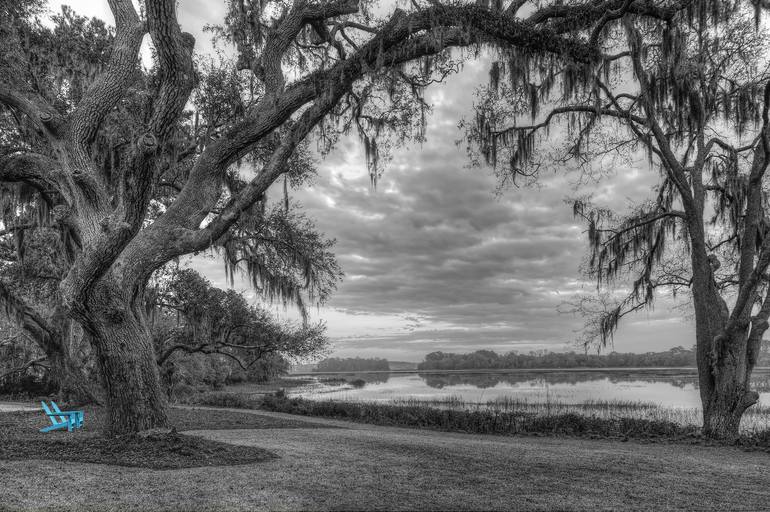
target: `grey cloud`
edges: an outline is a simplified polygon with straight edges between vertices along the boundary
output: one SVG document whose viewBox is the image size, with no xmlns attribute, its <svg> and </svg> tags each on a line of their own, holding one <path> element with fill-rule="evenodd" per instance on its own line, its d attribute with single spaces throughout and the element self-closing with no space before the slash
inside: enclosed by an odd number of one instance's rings
<svg viewBox="0 0 770 512">
<path fill-rule="evenodd" d="M 496 180 L 489 169 L 468 169 L 465 151 L 454 143 L 461 135 L 456 122 L 470 113 L 473 89 L 488 78 L 484 62 L 469 62 L 461 74 L 451 78 L 448 84 L 428 91 L 428 99 L 438 101 L 429 122 L 426 144 L 397 148 L 376 190 L 371 188 L 361 146 L 354 138 L 344 137 L 332 153 L 319 162 L 319 176 L 313 186 L 293 193 L 293 200 L 301 203 L 323 232 L 339 241 L 335 250 L 347 276 L 325 310 L 331 320 L 329 326 L 339 355 L 374 355 L 416 360 L 432 350 L 468 351 L 486 347 L 499 351 L 568 348 L 583 320 L 556 312 L 557 305 L 581 288 L 580 265 L 586 250 L 584 228 L 573 216 L 564 198 L 577 195 L 571 184 L 578 178 L 566 168 L 543 173 L 538 187 L 509 190 L 495 197 Z M 691 344 L 672 313 L 664 308 L 651 314 L 636 315 L 620 332 L 618 346 L 641 351 L 661 345 Z M 641 161 L 617 166 L 614 177 L 592 188 L 596 198 L 615 208 L 626 208 L 629 199 L 647 196 L 658 177 Z M 202 32 L 204 24 L 222 22 L 223 6 L 203 0 L 190 0 L 180 4 L 180 25 L 197 36 L 199 52 L 210 52 L 209 35 Z M 193 264 L 219 286 L 227 286 L 220 260 L 196 258 Z M 350 328 L 369 318 L 381 324 Z M 249 289 L 243 280 L 236 287 Z M 355 334 L 333 334 L 355 330 Z"/>
</svg>

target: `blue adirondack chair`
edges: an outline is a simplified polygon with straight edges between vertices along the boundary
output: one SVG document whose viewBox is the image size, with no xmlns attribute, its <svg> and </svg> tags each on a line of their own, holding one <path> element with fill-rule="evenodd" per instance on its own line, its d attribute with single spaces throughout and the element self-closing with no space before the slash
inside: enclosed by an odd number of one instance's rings
<svg viewBox="0 0 770 512">
<path fill-rule="evenodd" d="M 52 400 L 50 409 L 44 401 L 41 404 L 44 411 L 51 421 L 52 425 L 39 430 L 42 432 L 48 432 L 65 428 L 70 432 L 77 428 L 83 427 L 84 419 L 84 411 L 61 411 L 55 402 Z"/>
</svg>

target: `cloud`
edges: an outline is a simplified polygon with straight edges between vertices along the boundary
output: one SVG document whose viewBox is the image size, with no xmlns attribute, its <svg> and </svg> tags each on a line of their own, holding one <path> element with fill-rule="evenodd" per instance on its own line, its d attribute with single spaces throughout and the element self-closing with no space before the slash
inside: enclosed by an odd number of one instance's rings
<svg viewBox="0 0 770 512">
<path fill-rule="evenodd" d="M 583 226 L 573 218 L 565 197 L 579 195 L 572 185 L 579 177 L 567 168 L 548 170 L 541 175 L 537 187 L 508 190 L 496 197 L 496 179 L 490 169 L 470 169 L 463 145 L 454 142 L 462 136 L 456 123 L 471 112 L 474 88 L 488 80 L 487 67 L 484 61 L 471 61 L 446 84 L 429 89 L 427 99 L 434 104 L 425 142 L 393 149 L 393 158 L 375 189 L 371 187 L 362 148 L 357 139 L 346 137 L 319 165 L 319 175 L 312 187 L 292 193 L 292 201 L 300 202 L 321 231 L 337 240 L 336 252 L 347 277 L 329 303 L 314 316 L 325 319 L 338 355 L 380 356 L 395 359 L 421 360 L 424 354 L 436 350 L 463 352 L 484 348 L 502 351 L 570 348 L 583 319 L 557 313 L 557 305 L 576 293 L 593 289 L 578 272 L 587 248 Z M 692 327 L 664 300 L 655 312 L 633 315 L 618 331 L 615 349 L 641 352 L 693 344 Z M 649 195 L 658 175 L 642 162 L 608 164 L 609 178 L 583 188 L 593 192 L 595 199 L 613 208 L 622 208 Z M 202 32 L 204 25 L 223 20 L 223 5 L 202 0 L 188 0 L 179 5 L 180 25 L 195 36 L 199 53 L 211 53 L 210 35 Z M 219 259 L 196 257 L 192 264 L 220 287 L 228 286 Z M 69 2 L 79 12 L 111 19 L 105 3 L 82 0 Z M 235 285 L 257 299 L 243 280 Z M 292 312 L 277 308 L 277 315 L 296 317 Z"/>
<path fill-rule="evenodd" d="M 395 150 L 390 164 L 374 190 L 370 185 L 361 148 L 355 140 L 346 138 L 320 165 L 320 175 L 312 187 L 294 194 L 324 233 L 338 240 L 336 252 L 348 277 L 320 316 L 326 316 L 339 355 L 369 354 L 418 360 L 427 352 L 438 350 L 463 352 L 484 348 L 498 350 L 571 349 L 583 319 L 557 313 L 558 305 L 576 293 L 593 291 L 593 284 L 584 281 L 579 270 L 587 249 L 583 225 L 574 218 L 565 198 L 583 193 L 572 186 L 579 176 L 565 168 L 542 175 L 537 187 L 508 190 L 496 197 L 496 179 L 489 169 L 468 169 L 465 151 L 454 142 L 462 135 L 457 128 L 458 119 L 470 113 L 471 97 L 468 93 L 487 79 L 472 65 L 434 92 L 441 97 L 429 121 L 426 143 Z M 635 315 L 618 334 L 617 350 L 645 351 L 692 344 L 685 321 L 663 308 L 652 316 L 663 315 L 663 322 L 646 320 L 651 313 Z M 621 209 L 649 195 L 658 175 L 641 164 L 610 169 L 610 178 L 588 187 L 603 204 Z M 360 325 L 348 334 L 342 324 L 362 315 L 378 326 L 375 334 Z"/>
</svg>

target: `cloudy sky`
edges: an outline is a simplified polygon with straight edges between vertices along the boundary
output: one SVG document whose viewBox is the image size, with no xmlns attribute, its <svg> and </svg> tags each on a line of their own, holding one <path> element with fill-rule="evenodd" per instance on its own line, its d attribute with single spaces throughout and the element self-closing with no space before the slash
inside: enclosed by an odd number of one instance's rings
<svg viewBox="0 0 770 512">
<path fill-rule="evenodd" d="M 470 62 L 444 85 L 428 90 L 427 99 L 435 106 L 427 130 L 427 142 L 396 149 L 375 191 L 370 184 L 361 145 L 354 139 L 343 140 L 326 159 L 318 159 L 319 175 L 311 187 L 291 193 L 326 236 L 337 239 L 336 254 L 347 276 L 330 302 L 312 315 L 326 321 L 336 356 L 363 356 L 416 361 L 432 350 L 464 352 L 485 348 L 502 352 L 546 349 L 560 351 L 576 349 L 575 340 L 583 319 L 556 311 L 559 305 L 580 293 L 593 293 L 594 287 L 578 271 L 587 249 L 582 225 L 574 219 L 565 198 L 590 190 L 598 202 L 620 208 L 647 196 L 658 175 L 642 163 L 618 166 L 603 182 L 575 191 L 576 175 L 563 170 L 542 175 L 538 187 L 507 190 L 496 196 L 496 179 L 489 168 L 469 168 L 464 146 L 458 146 L 458 121 L 470 114 L 474 89 L 488 78 L 484 62 Z M 626 318 L 614 341 L 616 351 L 644 352 L 694 344 L 693 326 L 668 300 L 660 300 L 657 309 Z M 201 32 L 203 25 L 222 21 L 222 7 L 209 0 L 180 0 L 179 5 L 182 28 L 196 35 L 198 52 L 210 51 L 209 36 Z M 78 12 L 112 21 L 106 0 L 79 0 L 67 2 Z M 219 287 L 228 286 L 219 259 L 197 259 L 191 263 Z M 244 282 L 235 284 L 258 300 Z M 277 314 L 292 317 L 292 312 L 277 308 Z M 60 2 L 51 2 L 56 11 Z"/>
</svg>

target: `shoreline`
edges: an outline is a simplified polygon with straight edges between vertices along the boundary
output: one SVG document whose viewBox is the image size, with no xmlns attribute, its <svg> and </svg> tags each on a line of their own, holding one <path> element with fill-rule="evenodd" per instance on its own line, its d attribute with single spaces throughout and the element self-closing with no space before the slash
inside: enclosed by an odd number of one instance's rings
<svg viewBox="0 0 770 512">
<path fill-rule="evenodd" d="M 483 373 L 487 374 L 534 373 L 600 373 L 604 372 L 611 373 L 631 372 L 636 373 L 669 372 L 680 372 L 697 373 L 697 367 L 578 367 L 572 368 L 531 368 L 501 369 L 469 369 L 447 370 L 392 370 L 386 371 L 382 370 L 376 371 L 372 370 L 325 372 L 313 372 L 291 373 L 287 374 L 286 378 L 297 377 L 304 377 L 338 375 L 373 374 L 413 374 L 417 373 L 424 374 L 464 374 Z M 770 367 L 756 367 L 752 372 L 770 373 Z"/>
</svg>

